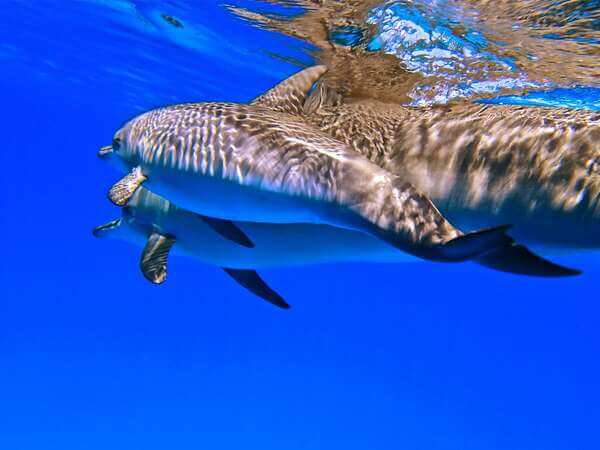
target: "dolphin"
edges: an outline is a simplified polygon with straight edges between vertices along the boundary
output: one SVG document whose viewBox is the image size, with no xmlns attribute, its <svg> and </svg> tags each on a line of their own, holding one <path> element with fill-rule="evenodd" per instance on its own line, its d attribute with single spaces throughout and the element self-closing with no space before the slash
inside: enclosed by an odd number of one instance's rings
<svg viewBox="0 0 600 450">
<path fill-rule="evenodd" d="M 125 205 L 141 184 L 186 209 L 200 214 L 226 237 L 240 232 L 232 227 L 232 221 L 250 221 L 272 223 L 307 223 L 326 224 L 370 234 L 405 252 L 424 259 L 448 262 L 464 261 L 505 249 L 512 254 L 516 243 L 506 232 L 510 226 L 496 226 L 465 234 L 448 222 L 431 201 L 410 183 L 378 166 L 345 144 L 306 122 L 302 117 L 305 98 L 315 81 L 327 70 L 317 66 L 299 73 L 248 104 L 216 103 L 198 103 L 169 106 L 145 113 L 131 120 L 115 134 L 112 145 L 101 149 L 101 156 L 110 157 L 129 173 L 109 190 L 109 199 L 119 206 Z"/>
<path fill-rule="evenodd" d="M 329 86 L 325 80 L 320 80 L 303 104 L 304 118 L 307 122 L 343 142 L 379 166 L 409 182 L 435 202 L 449 220 L 460 228 L 481 228 L 496 223 L 512 223 L 511 235 L 520 242 L 543 251 L 555 253 L 581 250 L 600 249 L 600 111 L 464 103 L 427 107 L 407 107 L 366 98 L 348 98 Z"/>
<path fill-rule="evenodd" d="M 392 262 L 419 261 L 415 257 L 399 251 L 380 240 L 361 232 L 320 224 L 273 224 L 253 222 L 239 222 L 235 224 L 253 243 L 252 248 L 240 245 L 234 241 L 225 239 L 198 214 L 178 207 L 165 199 L 141 187 L 133 195 L 126 206 L 121 209 L 121 217 L 94 228 L 95 237 L 110 237 L 132 242 L 144 248 L 140 261 L 140 268 L 146 279 L 155 284 L 162 284 L 167 278 L 167 258 L 170 252 L 196 259 L 208 264 L 220 267 L 237 282 L 256 295 L 281 308 L 289 308 L 288 304 L 262 280 L 256 271 L 260 269 L 299 266 L 321 263 L 370 261 L 375 262 Z"/>
<path fill-rule="evenodd" d="M 167 261 L 170 252 L 190 257 L 221 268 L 238 283 L 256 295 L 281 308 L 290 307 L 283 298 L 267 285 L 256 271 L 265 268 L 278 268 L 323 263 L 356 262 L 395 263 L 418 261 L 414 256 L 401 252 L 372 235 L 348 229 L 318 224 L 274 224 L 254 222 L 236 222 L 235 226 L 254 243 L 252 249 L 225 238 L 198 214 L 178 207 L 167 200 L 141 187 L 132 196 L 127 205 L 121 208 L 121 217 L 95 228 L 93 234 L 97 237 L 110 237 L 132 242 L 144 248 L 140 261 L 140 267 L 145 278 L 155 284 L 162 284 L 167 278 Z M 563 269 L 530 253 L 522 247 L 513 246 L 513 261 L 528 261 L 530 266 L 547 269 L 546 275 L 555 274 Z M 504 249 L 500 259 L 492 254 L 479 258 L 475 262 L 491 268 L 502 270 L 493 259 L 506 260 L 509 256 Z M 543 272 L 529 274 L 543 276 Z"/>
</svg>

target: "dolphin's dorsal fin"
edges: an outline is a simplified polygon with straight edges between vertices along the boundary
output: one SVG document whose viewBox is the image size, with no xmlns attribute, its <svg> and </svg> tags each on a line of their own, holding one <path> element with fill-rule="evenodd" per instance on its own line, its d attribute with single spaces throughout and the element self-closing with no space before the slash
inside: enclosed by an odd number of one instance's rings
<svg viewBox="0 0 600 450">
<path fill-rule="evenodd" d="M 148 239 L 143 251 L 140 263 L 140 267 L 145 278 L 155 284 L 161 284 L 166 280 L 167 274 L 167 263 L 168 255 L 176 240 L 172 237 L 153 232 Z"/>
<path fill-rule="evenodd" d="M 252 101 L 250 105 L 257 105 L 273 109 L 278 111 L 296 115 L 302 114 L 304 102 L 313 85 L 326 73 L 327 67 L 323 65 L 316 65 L 303 70 L 293 75 L 274 87 Z"/>
</svg>

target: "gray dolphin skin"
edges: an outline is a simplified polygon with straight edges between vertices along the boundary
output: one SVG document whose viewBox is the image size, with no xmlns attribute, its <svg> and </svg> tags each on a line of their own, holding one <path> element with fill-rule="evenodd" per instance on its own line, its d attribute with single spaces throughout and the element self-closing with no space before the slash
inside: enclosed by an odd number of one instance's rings
<svg viewBox="0 0 600 450">
<path fill-rule="evenodd" d="M 248 105 L 224 103 L 204 103 L 177 105 L 158 109 L 134 118 L 115 134 L 111 152 L 103 151 L 103 156 L 111 155 L 131 172 L 110 190 L 109 196 L 114 203 L 123 206 L 142 184 L 165 198 L 218 224 L 223 237 L 232 230 L 232 221 L 251 221 L 271 223 L 307 223 L 326 224 L 371 234 L 399 249 L 421 258 L 439 261 L 463 261 L 506 250 L 512 259 L 521 257 L 515 249 L 521 249 L 506 233 L 506 225 L 465 234 L 450 224 L 429 199 L 410 183 L 373 163 L 347 145 L 308 123 L 302 115 L 305 98 L 315 81 L 327 70 L 318 65 L 297 74 Z M 568 275 L 576 272 L 564 272 L 556 275 Z"/>
</svg>

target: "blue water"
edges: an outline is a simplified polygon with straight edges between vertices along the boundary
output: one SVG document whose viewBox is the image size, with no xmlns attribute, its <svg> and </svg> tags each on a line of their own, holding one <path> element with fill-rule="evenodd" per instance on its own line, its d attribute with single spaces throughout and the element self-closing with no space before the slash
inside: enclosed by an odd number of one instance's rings
<svg viewBox="0 0 600 450">
<path fill-rule="evenodd" d="M 0 35 L 3 149 L 0 153 L 2 255 L 0 269 L 0 450 L 204 449 L 338 449 L 591 450 L 600 448 L 600 309 L 597 292 L 598 270 L 593 264 L 582 277 L 557 280 L 522 278 L 490 271 L 469 264 L 449 265 L 422 263 L 398 265 L 346 264 L 263 271 L 264 278 L 294 306 L 290 311 L 277 310 L 240 289 L 218 269 L 183 258 L 170 258 L 169 280 L 161 287 L 150 286 L 138 272 L 139 248 L 114 240 L 94 240 L 90 229 L 120 214 L 106 199 L 106 190 L 120 175 L 96 159 L 97 148 L 108 143 L 119 124 L 141 111 L 169 103 L 204 100 L 247 101 L 299 68 L 291 62 L 312 63 L 308 43 L 249 26 L 214 1 L 4 1 Z M 236 5 L 293 15 L 300 9 L 241 0 Z M 168 24 L 160 14 L 173 15 L 184 27 Z M 559 95 L 551 101 L 574 106 Z M 576 102 L 585 97 L 578 91 L 570 92 Z"/>
<path fill-rule="evenodd" d="M 574 87 L 572 88 L 558 88 L 541 91 L 534 91 L 527 94 L 519 96 L 511 95 L 501 96 L 489 99 L 479 100 L 483 103 L 498 104 L 512 104 L 528 106 L 549 107 L 566 107 L 576 109 L 581 109 L 600 110 L 600 89 L 591 87 Z"/>
</svg>

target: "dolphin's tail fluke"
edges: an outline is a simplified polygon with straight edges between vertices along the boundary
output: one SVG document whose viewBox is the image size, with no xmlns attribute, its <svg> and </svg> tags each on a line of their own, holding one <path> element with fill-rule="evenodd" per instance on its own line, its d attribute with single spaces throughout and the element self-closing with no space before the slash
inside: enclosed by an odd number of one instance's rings
<svg viewBox="0 0 600 450">
<path fill-rule="evenodd" d="M 539 277 L 562 277 L 580 275 L 581 271 L 559 265 L 543 258 L 530 251 L 527 247 L 520 245 L 513 244 L 497 249 L 475 259 L 474 261 L 483 266 L 499 271 L 516 274 Z"/>
</svg>

